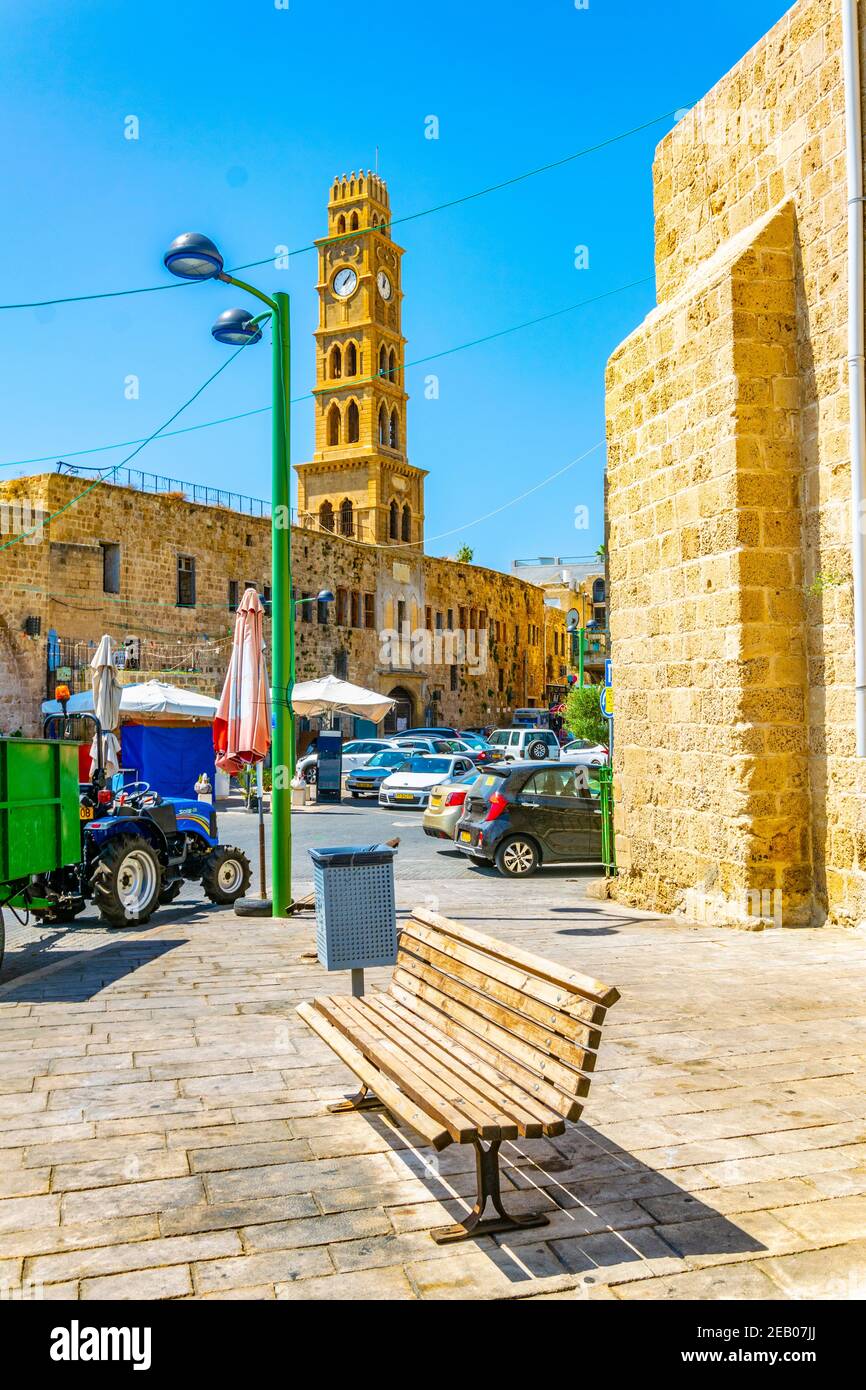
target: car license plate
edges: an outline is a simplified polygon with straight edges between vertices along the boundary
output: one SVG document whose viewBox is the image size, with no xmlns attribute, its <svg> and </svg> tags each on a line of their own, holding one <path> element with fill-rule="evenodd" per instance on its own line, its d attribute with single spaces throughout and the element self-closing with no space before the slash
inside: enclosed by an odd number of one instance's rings
<svg viewBox="0 0 866 1390">
<path fill-rule="evenodd" d="M 471 843 L 471 832 L 464 830 L 459 832 L 459 838 L 460 842 L 465 843 Z"/>
<path fill-rule="evenodd" d="M 94 814 L 93 807 L 88 805 L 80 805 L 80 820 L 88 820 L 93 818 Z"/>
<path fill-rule="evenodd" d="M 405 800 L 414 801 L 414 794 L 406 792 L 396 792 L 395 795 L 395 799 L 401 800 Z"/>
</svg>

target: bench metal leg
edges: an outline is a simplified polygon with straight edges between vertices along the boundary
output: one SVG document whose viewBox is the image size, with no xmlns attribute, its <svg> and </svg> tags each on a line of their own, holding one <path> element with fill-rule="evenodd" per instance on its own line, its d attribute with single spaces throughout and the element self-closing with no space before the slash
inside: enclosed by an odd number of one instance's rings
<svg viewBox="0 0 866 1390">
<path fill-rule="evenodd" d="M 339 1102 L 328 1104 L 326 1108 L 329 1113 L 340 1113 L 356 1111 L 384 1110 L 385 1106 L 369 1089 L 365 1084 L 360 1091 Z"/>
<path fill-rule="evenodd" d="M 474 1207 L 464 1222 L 432 1229 L 431 1236 L 436 1243 L 447 1244 L 488 1234 L 494 1234 L 548 1225 L 548 1217 L 541 1213 L 522 1216 L 509 1214 L 503 1206 L 500 1187 L 499 1149 L 501 1141 L 491 1141 L 486 1150 L 479 1139 L 474 1139 L 478 1193 Z M 492 1203 L 497 1216 L 487 1218 L 483 1216 L 488 1200 Z"/>
</svg>

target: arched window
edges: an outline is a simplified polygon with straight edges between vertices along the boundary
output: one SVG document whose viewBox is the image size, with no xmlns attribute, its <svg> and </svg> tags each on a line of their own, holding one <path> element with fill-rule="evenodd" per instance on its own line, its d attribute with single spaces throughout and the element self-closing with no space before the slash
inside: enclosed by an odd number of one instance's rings
<svg viewBox="0 0 866 1390">
<path fill-rule="evenodd" d="M 336 228 L 337 234 L 343 234 L 346 230 L 346 224 L 345 217 L 341 214 L 337 221 Z"/>
<path fill-rule="evenodd" d="M 380 347 L 379 360 L 379 374 L 384 377 L 387 373 L 387 369 L 388 365 L 387 360 L 387 351 L 384 344 Z"/>
<path fill-rule="evenodd" d="M 353 400 L 349 402 L 347 413 L 347 432 L 346 437 L 348 443 L 355 443 L 359 441 L 359 410 L 356 402 Z"/>
<path fill-rule="evenodd" d="M 356 345 L 353 341 L 347 345 L 346 352 L 346 360 L 345 364 L 346 370 L 346 375 L 352 377 L 356 376 L 358 372 L 358 353 Z"/>
<path fill-rule="evenodd" d="M 321 529 L 332 532 L 334 528 L 334 519 L 333 508 L 330 502 L 327 501 L 322 503 L 319 509 L 319 521 Z"/>
<path fill-rule="evenodd" d="M 359 229 L 359 220 L 357 212 L 353 212 L 351 216 L 350 225 L 350 230 L 355 230 Z"/>
<path fill-rule="evenodd" d="M 396 406 L 391 413 L 389 432 L 389 444 L 392 449 L 399 450 L 399 420 Z"/>
<path fill-rule="evenodd" d="M 601 578 L 597 578 L 593 584 L 593 603 L 602 605 L 605 601 L 605 581 Z"/>
<path fill-rule="evenodd" d="M 396 501 L 392 501 L 390 505 L 389 514 L 389 538 L 393 540 L 399 539 L 399 508 Z"/>
<path fill-rule="evenodd" d="M 341 440 L 341 418 L 339 406 L 335 402 L 331 406 L 328 413 L 327 424 L 327 440 L 329 446 L 336 446 L 340 444 Z"/>
<path fill-rule="evenodd" d="M 353 505 L 350 499 L 344 499 L 340 505 L 339 520 L 339 524 L 340 534 L 347 537 L 352 536 L 354 532 L 353 521 Z"/>
<path fill-rule="evenodd" d="M 339 345 L 336 345 L 332 348 L 330 360 L 330 377 L 333 379 L 342 377 L 342 352 Z"/>
<path fill-rule="evenodd" d="M 411 512 L 408 503 L 403 506 L 402 517 L 401 539 L 405 542 L 411 542 Z"/>
<path fill-rule="evenodd" d="M 387 412 L 383 403 L 380 407 L 378 415 L 378 441 L 380 445 L 387 445 L 388 441 L 388 425 Z"/>
<path fill-rule="evenodd" d="M 389 355 L 389 371 L 390 379 L 396 382 L 398 361 L 396 351 L 392 348 Z"/>
</svg>

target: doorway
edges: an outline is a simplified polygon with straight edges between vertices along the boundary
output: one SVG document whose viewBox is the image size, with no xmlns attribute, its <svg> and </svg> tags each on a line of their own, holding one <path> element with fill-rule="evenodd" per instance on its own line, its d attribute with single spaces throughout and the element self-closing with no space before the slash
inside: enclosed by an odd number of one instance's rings
<svg viewBox="0 0 866 1390">
<path fill-rule="evenodd" d="M 402 687 L 396 687 L 387 694 L 396 702 L 384 719 L 384 732 L 386 737 L 401 733 L 406 729 L 413 726 L 414 720 L 414 701 L 411 693 Z"/>
</svg>

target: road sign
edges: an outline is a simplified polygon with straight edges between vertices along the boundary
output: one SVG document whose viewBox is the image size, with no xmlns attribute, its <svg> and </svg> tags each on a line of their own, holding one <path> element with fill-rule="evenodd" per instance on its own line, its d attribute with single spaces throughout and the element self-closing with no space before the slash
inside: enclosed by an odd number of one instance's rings
<svg viewBox="0 0 866 1390">
<path fill-rule="evenodd" d="M 612 674 L 612 663 L 611 659 L 605 659 L 604 668 L 605 673 L 604 678 L 604 685 L 608 688 L 612 687 L 613 683 Z"/>
<path fill-rule="evenodd" d="M 603 686 L 600 691 L 599 701 L 602 714 L 609 720 L 613 720 L 614 700 L 614 692 L 612 687 L 608 686 Z"/>
</svg>

